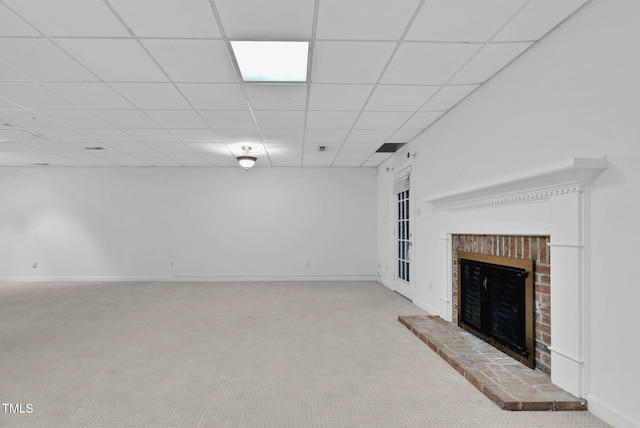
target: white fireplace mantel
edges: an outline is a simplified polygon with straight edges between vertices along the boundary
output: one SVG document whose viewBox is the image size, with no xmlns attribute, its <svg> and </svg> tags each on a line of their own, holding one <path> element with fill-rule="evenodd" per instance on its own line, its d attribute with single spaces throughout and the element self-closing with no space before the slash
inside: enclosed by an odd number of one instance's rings
<svg viewBox="0 0 640 428">
<path fill-rule="evenodd" d="M 586 190 L 591 182 L 607 168 L 607 159 L 583 158 L 576 157 L 563 162 L 440 194 L 432 195 L 421 200 L 433 206 L 439 237 L 438 260 L 451 260 L 451 234 L 542 235 L 550 235 L 552 281 L 551 292 L 551 338 L 552 382 L 579 397 L 586 396 L 586 341 L 588 337 L 588 242 L 588 207 Z M 452 306 L 452 273 L 450 263 L 446 267 L 447 295 L 440 299 L 446 307 L 442 312 L 451 322 Z"/>
<path fill-rule="evenodd" d="M 580 191 L 597 177 L 607 167 L 607 160 L 603 158 L 573 158 L 566 161 L 539 169 L 529 170 L 510 176 L 503 177 L 497 180 L 489 181 L 462 188 L 449 192 L 426 197 L 421 201 L 431 203 L 436 209 L 459 210 L 469 209 L 506 204 L 517 204 L 549 198 L 555 194 L 568 193 Z"/>
</svg>

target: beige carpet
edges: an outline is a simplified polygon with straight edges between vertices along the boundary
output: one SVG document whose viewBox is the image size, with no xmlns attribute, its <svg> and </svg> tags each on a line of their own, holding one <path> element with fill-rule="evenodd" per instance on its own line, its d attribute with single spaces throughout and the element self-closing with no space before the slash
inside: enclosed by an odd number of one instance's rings
<svg viewBox="0 0 640 428">
<path fill-rule="evenodd" d="M 405 299 L 375 282 L 251 283 L 144 283 L 64 283 L 0 284 L 0 402 L 33 406 L 33 413 L 7 413 L 0 407 L 0 427 L 445 427 L 599 427 L 607 426 L 588 412 L 509 412 L 500 410 L 397 321 L 397 315 L 424 313 Z"/>
</svg>

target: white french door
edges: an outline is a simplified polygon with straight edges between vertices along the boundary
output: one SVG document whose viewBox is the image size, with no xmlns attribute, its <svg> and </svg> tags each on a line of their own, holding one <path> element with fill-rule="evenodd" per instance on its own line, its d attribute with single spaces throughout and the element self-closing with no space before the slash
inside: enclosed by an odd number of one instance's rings
<svg viewBox="0 0 640 428">
<path fill-rule="evenodd" d="M 412 241 L 411 218 L 410 187 L 410 168 L 407 168 L 394 178 L 394 191 L 396 202 L 396 225 L 395 230 L 396 252 L 396 272 L 394 284 L 395 291 L 412 300 L 411 271 L 411 257 Z"/>
</svg>

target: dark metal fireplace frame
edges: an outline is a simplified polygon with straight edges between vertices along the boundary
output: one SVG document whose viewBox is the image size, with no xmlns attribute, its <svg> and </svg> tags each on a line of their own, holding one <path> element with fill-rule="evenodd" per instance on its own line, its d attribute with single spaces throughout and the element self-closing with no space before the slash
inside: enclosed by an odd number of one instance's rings
<svg viewBox="0 0 640 428">
<path fill-rule="evenodd" d="M 519 349 L 512 348 L 507 344 L 502 341 L 475 328 L 474 326 L 464 322 L 462 310 L 463 306 L 462 300 L 463 296 L 462 279 L 463 281 L 462 263 L 458 263 L 458 325 L 464 329 L 481 338 L 500 350 L 517 360 L 531 368 L 535 368 L 534 327 L 534 262 L 531 260 L 526 260 L 464 252 L 457 252 L 458 261 L 467 260 L 490 265 L 524 270 L 524 330 L 525 342 L 524 349 Z M 487 279 L 485 278 L 484 283 L 486 291 L 486 283 Z"/>
</svg>

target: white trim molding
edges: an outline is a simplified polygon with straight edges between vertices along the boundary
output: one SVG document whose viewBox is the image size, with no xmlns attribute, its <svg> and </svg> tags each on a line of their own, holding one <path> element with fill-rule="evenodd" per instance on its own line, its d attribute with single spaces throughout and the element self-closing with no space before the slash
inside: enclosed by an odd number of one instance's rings
<svg viewBox="0 0 640 428">
<path fill-rule="evenodd" d="M 607 168 L 607 159 L 583 158 L 576 157 L 563 162 L 463 188 L 427 197 L 421 200 L 431 204 L 437 212 L 437 236 L 448 237 L 454 234 L 529 235 L 550 235 L 551 269 L 553 273 L 553 285 L 551 289 L 551 356 L 552 382 L 576 396 L 584 398 L 588 391 L 588 355 L 586 351 L 589 335 L 587 247 L 588 197 L 586 190 L 591 182 Z M 452 272 L 449 264 L 447 270 L 447 295 L 443 300 L 446 309 L 441 312 L 451 321 L 453 305 L 452 298 Z M 450 260 L 452 250 L 450 245 L 438 245 L 438 260 Z"/>
</svg>

